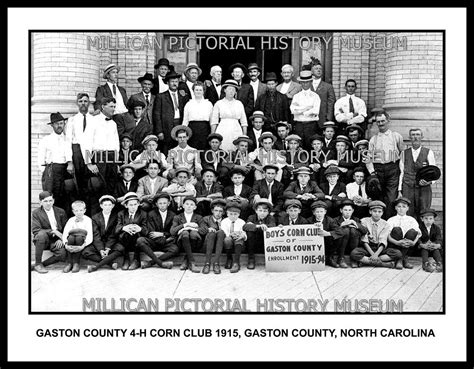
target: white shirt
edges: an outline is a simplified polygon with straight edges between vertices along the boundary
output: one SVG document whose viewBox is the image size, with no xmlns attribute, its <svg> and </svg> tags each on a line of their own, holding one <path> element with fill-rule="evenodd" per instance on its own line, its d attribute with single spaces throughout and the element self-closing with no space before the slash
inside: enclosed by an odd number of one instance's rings
<svg viewBox="0 0 474 369">
<path fill-rule="evenodd" d="M 85 164 L 89 164 L 91 161 L 91 157 L 94 151 L 108 150 L 117 152 L 120 150 L 120 146 L 116 123 L 112 120 L 106 120 L 108 119 L 102 112 L 93 117 L 92 128 L 91 130 L 86 130 L 87 139 L 86 139 L 81 147 L 83 154 Z M 100 160 L 100 155 L 97 155 L 96 160 Z"/>
<path fill-rule="evenodd" d="M 346 96 L 342 97 L 335 102 L 334 108 L 334 112 L 337 122 L 341 123 L 341 122 L 349 124 L 356 124 L 364 122 L 364 121 L 367 116 L 367 111 L 365 102 L 357 96 L 353 95 L 346 94 Z M 354 108 L 354 112 L 359 114 L 354 118 L 354 114 L 350 112 L 349 98 L 351 98 L 353 103 Z"/>
<path fill-rule="evenodd" d="M 191 222 L 192 217 L 194 213 L 189 213 L 189 214 L 185 212 L 183 213 L 187 223 Z"/>
<path fill-rule="evenodd" d="M 175 147 L 169 151 L 168 156 L 168 164 L 170 169 L 171 168 L 186 167 L 191 173 L 193 175 L 202 171 L 202 167 L 198 150 L 187 145 L 184 149 L 179 146 Z M 169 169 L 168 169 L 162 174 L 165 178 L 168 173 Z"/>
<path fill-rule="evenodd" d="M 219 86 L 217 86 L 217 82 L 213 80 L 212 79 L 212 83 L 213 83 L 215 88 L 217 92 L 218 97 L 220 98 L 222 86 L 222 84 L 219 84 Z"/>
<path fill-rule="evenodd" d="M 209 100 L 205 99 L 200 99 L 198 100 L 194 98 L 187 102 L 184 108 L 183 125 L 188 126 L 190 121 L 210 121 L 212 115 L 213 105 Z"/>
<path fill-rule="evenodd" d="M 57 224 L 56 219 L 54 215 L 54 211 L 52 207 L 48 212 L 47 210 L 43 208 L 43 209 L 46 213 L 48 217 L 49 222 L 53 231 L 56 230 L 57 230 Z"/>
<path fill-rule="evenodd" d="M 399 183 L 398 190 L 401 191 L 402 189 L 404 174 L 404 169 L 405 153 L 403 150 L 400 155 L 400 160 L 399 164 L 400 172 Z M 427 156 L 427 160 L 429 165 L 436 165 L 436 162 L 433 151 L 430 148 Z M 421 151 L 421 146 L 415 150 L 412 146 L 411 150 L 412 156 L 413 157 L 413 161 L 416 162 Z M 436 183 L 436 181 L 432 181 L 432 185 Z"/>
<path fill-rule="evenodd" d="M 267 186 L 269 190 L 268 200 L 273 204 L 272 194 L 271 193 L 271 189 L 274 183 L 274 181 L 270 183 L 267 180 L 266 182 Z"/>
<path fill-rule="evenodd" d="M 159 213 L 160 215 L 162 220 L 162 224 L 164 225 L 166 220 L 167 215 L 167 211 L 163 212 L 160 210 L 159 209 Z"/>
<path fill-rule="evenodd" d="M 313 121 L 319 119 L 319 112 L 321 100 L 318 94 L 309 89 L 307 90 L 303 90 L 298 93 L 294 95 L 290 108 L 291 112 L 294 116 L 294 121 Z M 312 108 L 311 109 L 302 113 L 299 112 L 304 108 L 308 108 Z"/>
<path fill-rule="evenodd" d="M 259 82 L 261 82 L 257 79 L 256 81 L 250 81 L 250 84 L 253 90 L 254 96 L 254 105 L 257 99 L 258 90 Z"/>
<path fill-rule="evenodd" d="M 374 153 L 373 162 L 378 163 L 385 164 L 391 162 L 396 162 L 399 158 L 400 153 L 403 151 L 403 137 L 397 132 L 392 132 L 389 128 L 385 133 L 380 132 L 371 138 L 369 142 L 369 152 Z M 373 164 L 372 160 L 366 164 L 369 173 L 372 173 L 374 171 Z"/>
<path fill-rule="evenodd" d="M 260 144 L 259 139 L 261 135 L 263 130 L 262 129 L 258 130 L 257 131 L 254 127 L 253 130 L 255 136 L 255 140 L 256 148 L 259 148 L 260 146 Z"/>
<path fill-rule="evenodd" d="M 283 82 L 281 86 L 280 93 L 285 94 L 287 93 L 290 87 L 291 83 L 291 81 L 289 82 Z"/>
<path fill-rule="evenodd" d="M 85 116 L 86 118 L 86 131 L 83 128 L 84 115 L 79 112 L 67 120 L 66 129 L 66 136 L 72 144 L 82 144 L 82 142 L 86 137 L 86 132 L 91 129 L 92 129 L 91 125 L 93 121 L 93 116 L 87 112 Z"/>
<path fill-rule="evenodd" d="M 176 104 L 178 104 L 177 109 L 175 109 L 175 112 L 174 119 L 179 119 L 180 117 L 179 102 L 179 98 L 177 92 L 178 91 L 174 91 L 168 90 L 171 96 L 172 101 L 174 107 L 175 101 L 173 95 L 176 97 Z"/>
<path fill-rule="evenodd" d="M 333 185 L 332 186 L 329 182 L 329 191 L 328 195 L 330 195 L 335 187 L 337 183 L 337 182 Z"/>
<path fill-rule="evenodd" d="M 315 92 L 319 86 L 320 82 L 321 82 L 321 78 L 319 78 L 317 79 L 313 77 L 312 85 L 314 89 Z"/>
<path fill-rule="evenodd" d="M 72 153 L 71 142 L 67 138 L 64 132 L 59 135 L 54 132 L 44 137 L 43 137 L 39 143 L 38 150 L 38 166 L 41 172 L 46 168 L 42 164 L 50 164 L 54 163 L 59 164 L 64 164 L 68 162 L 72 161 Z"/>
<path fill-rule="evenodd" d="M 419 227 L 418 223 L 415 218 L 407 215 L 403 216 L 397 215 L 388 219 L 387 222 L 392 228 L 396 227 L 400 227 L 402 230 L 404 236 L 409 229 L 413 229 L 417 231 L 418 233 L 418 237 L 421 236 L 421 231 Z"/>
<path fill-rule="evenodd" d="M 119 90 L 118 85 L 115 84 L 116 88 L 116 93 L 114 96 L 113 89 L 114 84 L 107 81 L 108 87 L 109 85 L 111 92 L 112 90 L 112 94 L 116 101 L 115 114 L 119 114 L 128 112 L 128 110 L 124 103 L 122 95 Z"/>
<path fill-rule="evenodd" d="M 240 218 L 238 218 L 234 223 L 234 227 L 233 231 L 236 232 L 242 232 L 244 236 L 244 240 L 246 240 L 247 236 L 245 231 L 243 231 L 243 226 L 246 224 L 245 221 Z M 227 237 L 230 236 L 231 227 L 232 221 L 228 218 L 226 218 L 222 220 L 221 225 L 221 230 L 223 230 Z"/>
<path fill-rule="evenodd" d="M 238 185 L 234 185 L 234 193 L 236 196 L 240 196 L 240 195 L 242 191 L 242 184 Z"/>
<path fill-rule="evenodd" d="M 193 88 L 194 83 L 190 81 L 186 81 L 186 83 L 188 87 L 191 94 L 191 99 L 195 99 L 195 97 L 194 92 L 192 86 Z"/>
<path fill-rule="evenodd" d="M 159 89 L 159 93 L 161 93 L 165 92 L 169 90 L 169 86 L 163 81 L 162 77 L 158 75 L 157 80 L 158 78 Z"/>
<path fill-rule="evenodd" d="M 106 213 L 102 211 L 102 216 L 103 214 L 105 224 L 105 228 L 107 228 L 108 223 L 110 216 L 111 213 L 107 214 Z"/>
<path fill-rule="evenodd" d="M 151 93 L 149 93 L 147 94 L 142 91 L 143 96 L 145 100 L 145 105 L 146 103 L 146 98 L 148 95 L 148 100 L 150 104 L 151 102 Z"/>
<path fill-rule="evenodd" d="M 92 221 L 90 217 L 84 215 L 82 221 L 76 221 L 76 217 L 74 216 L 69 219 L 66 224 L 63 231 L 63 243 L 67 244 L 67 240 L 69 233 L 69 231 L 76 228 L 83 229 L 87 231 L 85 242 L 86 246 L 92 243 L 93 239 Z M 76 245 L 79 246 L 81 245 Z"/>
<path fill-rule="evenodd" d="M 154 194 L 155 192 L 155 187 L 156 181 L 158 177 L 153 178 L 149 177 L 150 184 L 151 188 L 151 194 Z"/>
<path fill-rule="evenodd" d="M 346 191 L 347 197 L 351 200 L 353 200 L 355 196 L 359 196 L 359 185 L 355 182 L 353 182 L 346 185 Z M 368 199 L 368 197 L 366 193 L 366 184 L 364 181 L 361 185 L 362 193 L 362 198 L 364 199 Z"/>
</svg>

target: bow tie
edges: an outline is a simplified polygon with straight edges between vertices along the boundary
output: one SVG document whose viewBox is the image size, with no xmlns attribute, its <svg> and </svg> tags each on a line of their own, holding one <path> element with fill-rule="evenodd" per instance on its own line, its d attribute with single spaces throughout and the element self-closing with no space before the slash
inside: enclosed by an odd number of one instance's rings
<svg viewBox="0 0 474 369">
<path fill-rule="evenodd" d="M 219 83 L 214 84 L 217 86 L 215 87 L 218 87 L 222 85 Z"/>
</svg>

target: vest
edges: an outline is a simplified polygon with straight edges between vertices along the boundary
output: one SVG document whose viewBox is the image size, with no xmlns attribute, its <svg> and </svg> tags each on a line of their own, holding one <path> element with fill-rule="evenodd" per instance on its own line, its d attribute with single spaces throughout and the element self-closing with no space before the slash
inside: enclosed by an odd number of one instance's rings
<svg viewBox="0 0 474 369">
<path fill-rule="evenodd" d="M 411 148 L 406 149 L 404 152 L 404 169 L 403 184 L 407 186 L 414 187 L 419 187 L 419 185 L 415 183 L 416 173 L 418 170 L 424 166 L 429 165 L 428 161 L 428 157 L 429 149 L 425 147 L 421 147 L 421 149 L 416 162 L 414 162 Z"/>
</svg>

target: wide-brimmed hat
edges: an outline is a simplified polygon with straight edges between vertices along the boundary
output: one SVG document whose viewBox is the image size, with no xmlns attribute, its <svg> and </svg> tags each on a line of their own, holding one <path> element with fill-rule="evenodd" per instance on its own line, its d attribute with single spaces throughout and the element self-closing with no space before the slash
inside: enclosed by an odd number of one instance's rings
<svg viewBox="0 0 474 369">
<path fill-rule="evenodd" d="M 359 146 L 363 145 L 367 146 L 369 145 L 369 141 L 365 139 L 361 140 L 360 140 L 355 143 L 354 146 L 356 149 Z"/>
<path fill-rule="evenodd" d="M 158 69 L 161 65 L 164 65 L 170 67 L 170 63 L 168 59 L 164 58 L 160 58 L 158 61 L 158 63 L 154 65 L 154 69 Z"/>
<path fill-rule="evenodd" d="M 233 142 L 233 143 L 236 147 L 241 141 L 245 141 L 250 144 L 249 145 L 253 144 L 253 141 L 246 135 L 239 135 Z"/>
<path fill-rule="evenodd" d="M 145 73 L 143 76 L 138 78 L 137 81 L 140 83 L 145 80 L 147 80 L 153 82 L 153 75 L 149 73 Z"/>
<path fill-rule="evenodd" d="M 158 145 L 159 140 L 157 136 L 155 135 L 147 135 L 142 141 L 142 145 L 145 147 L 150 141 L 155 141 Z"/>
<path fill-rule="evenodd" d="M 416 176 L 416 183 L 420 183 L 418 182 L 423 179 L 424 180 L 428 182 L 437 180 L 441 177 L 441 173 L 440 169 L 436 166 L 432 165 L 428 165 L 421 168 L 417 171 Z"/>
<path fill-rule="evenodd" d="M 259 206 L 257 205 L 261 205 L 263 204 L 268 206 L 270 211 L 271 211 L 272 207 L 273 207 L 273 203 L 267 198 L 260 198 L 259 200 L 255 201 L 253 206 L 254 210 Z"/>
<path fill-rule="evenodd" d="M 252 120 L 257 117 L 259 117 L 263 119 L 265 122 L 267 119 L 262 111 L 257 111 L 259 110 L 255 111 L 254 111 L 252 115 L 248 118 L 251 120 Z"/>
<path fill-rule="evenodd" d="M 247 68 L 241 63 L 236 63 L 232 64 L 229 68 L 229 73 L 232 73 L 234 68 L 241 68 L 244 73 L 247 74 Z"/>
<path fill-rule="evenodd" d="M 187 126 L 183 125 L 179 125 L 172 128 L 170 135 L 176 141 L 177 141 L 177 137 L 176 136 L 177 132 L 181 131 L 182 130 L 186 131 L 189 139 L 192 135 L 192 130 Z"/>
<path fill-rule="evenodd" d="M 336 122 L 330 121 L 325 121 L 327 122 L 323 123 L 323 130 L 327 128 L 334 128 L 334 129 L 338 126 L 334 123 Z"/>
<path fill-rule="evenodd" d="M 263 166 L 262 170 L 265 172 L 267 168 L 268 169 L 275 169 L 277 173 L 278 172 L 280 168 L 277 165 L 273 164 L 267 164 Z"/>
<path fill-rule="evenodd" d="M 99 198 L 99 203 L 100 205 L 103 201 L 108 200 L 109 200 L 114 204 L 116 203 L 116 199 L 113 196 L 109 195 L 104 195 Z"/>
<path fill-rule="evenodd" d="M 212 139 L 216 139 L 220 141 L 221 143 L 223 140 L 223 136 L 221 134 L 217 133 L 212 133 L 208 135 L 207 140 L 207 141 L 211 141 Z"/>
<path fill-rule="evenodd" d="M 125 206 L 129 201 L 134 200 L 138 200 L 139 202 L 139 198 L 138 195 L 134 192 L 129 192 L 123 196 L 123 201 L 122 199 L 121 205 Z"/>
<path fill-rule="evenodd" d="M 262 71 L 260 67 L 259 67 L 257 63 L 250 63 L 247 68 L 248 71 L 255 69 L 256 69 L 261 73 Z"/>
<path fill-rule="evenodd" d="M 274 134 L 270 132 L 263 132 L 259 138 L 258 139 L 259 142 L 262 143 L 264 139 L 269 138 L 271 138 L 273 143 L 277 140 L 276 136 L 272 135 Z"/>
<path fill-rule="evenodd" d="M 264 81 L 265 83 L 269 81 L 278 81 L 278 79 L 276 73 L 272 72 L 269 72 L 265 74 L 265 78 Z"/>
<path fill-rule="evenodd" d="M 312 81 L 312 72 L 309 70 L 302 70 L 301 72 L 300 70 L 299 76 L 297 79 L 298 81 L 303 82 L 307 82 Z"/>
<path fill-rule="evenodd" d="M 327 176 L 333 174 L 340 174 L 340 171 L 338 167 L 334 165 L 330 165 L 324 172 L 324 176 Z"/>
<path fill-rule="evenodd" d="M 355 130 L 359 131 L 362 137 L 364 134 L 364 129 L 358 125 L 357 124 L 353 124 L 346 127 L 346 133 L 348 134 L 350 131 Z"/>
<path fill-rule="evenodd" d="M 185 167 L 179 167 L 174 170 L 174 175 L 176 178 L 178 174 L 182 172 L 183 172 L 187 173 L 188 177 L 191 176 L 191 173 L 189 169 Z"/>
<path fill-rule="evenodd" d="M 164 82 L 166 82 L 170 79 L 177 78 L 177 79 L 181 78 L 181 74 L 176 73 L 174 70 L 173 71 L 169 71 L 163 79 Z"/>
<path fill-rule="evenodd" d="M 51 113 L 50 116 L 50 121 L 46 124 L 52 124 L 58 122 L 67 120 L 61 115 L 62 114 L 58 112 L 56 113 Z"/>
<path fill-rule="evenodd" d="M 192 63 L 188 63 L 184 71 L 184 73 L 186 73 L 190 70 L 193 69 L 197 69 L 198 71 L 198 75 L 200 75 L 202 74 L 202 70 L 196 63 L 190 62 Z"/>
<path fill-rule="evenodd" d="M 230 86 L 236 88 L 236 90 L 240 89 L 238 82 L 232 79 L 228 79 L 222 84 L 221 88 L 224 90 L 225 88 Z"/>
<path fill-rule="evenodd" d="M 105 79 L 107 79 L 108 74 L 111 70 L 116 69 L 117 69 L 118 73 L 120 71 L 120 67 L 118 67 L 115 63 L 114 65 L 113 63 L 108 65 L 104 68 L 103 77 Z"/>
</svg>

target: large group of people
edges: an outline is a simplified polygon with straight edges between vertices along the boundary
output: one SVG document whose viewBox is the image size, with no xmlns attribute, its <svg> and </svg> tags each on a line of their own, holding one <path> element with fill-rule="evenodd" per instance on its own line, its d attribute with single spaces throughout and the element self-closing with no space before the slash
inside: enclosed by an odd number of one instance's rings
<svg viewBox="0 0 474 369">
<path fill-rule="evenodd" d="M 54 131 L 41 139 L 38 150 L 38 165 L 42 173 L 43 192 L 39 194 L 40 206 L 32 213 L 32 230 L 36 254 L 32 269 L 45 274 L 47 265 L 66 260 L 65 272 L 79 272 L 81 258 L 92 261 L 86 270 L 93 272 L 106 265 L 127 270 L 151 267 L 173 268 L 172 258 L 182 250 L 186 257 L 181 269 L 199 273 L 194 254 L 199 251 L 206 255 L 202 273 L 221 273 L 219 261 L 222 253 L 226 253 L 225 267 L 232 273 L 239 272 L 241 252 L 248 253 L 248 269 L 255 269 L 255 254 L 264 251 L 264 233 L 269 227 L 314 224 L 325 241 L 325 263 L 335 268 L 347 268 L 345 253 L 350 254 L 351 267 L 368 265 L 402 269 L 413 267 L 406 257 L 415 246 L 421 249 L 424 271 L 442 271 L 442 230 L 433 222 L 438 213 L 431 208 L 432 184 L 440 178 L 433 151 L 422 145 L 423 131 L 413 127 L 409 132 L 410 147 L 406 148 L 401 135 L 390 128 L 390 115 L 382 109 L 373 109 L 370 117 L 364 100 L 356 96 L 357 81 L 349 78 L 345 84 L 346 95 L 337 100 L 331 84 L 322 80 L 323 67 L 319 62 L 303 67 L 296 78 L 293 65 L 281 66 L 281 84 L 275 72 L 268 72 L 261 81 L 261 69 L 255 62 L 246 67 L 240 63 L 233 64 L 228 72 L 233 78 L 222 81 L 222 67 L 212 66 L 209 80 L 203 80 L 201 67 L 189 62 L 182 75 L 163 57 L 155 66 L 155 76 L 148 72 L 138 79 L 142 91 L 129 97 L 126 90 L 117 84 L 120 67 L 111 63 L 104 70 L 105 85 L 98 86 L 92 110 L 89 95 L 83 92 L 77 94 L 78 113 L 66 119 L 60 112 L 51 114 L 49 123 Z M 53 256 L 43 261 L 43 250 L 53 251 Z M 151 260 L 140 260 L 144 253 Z"/>
</svg>

